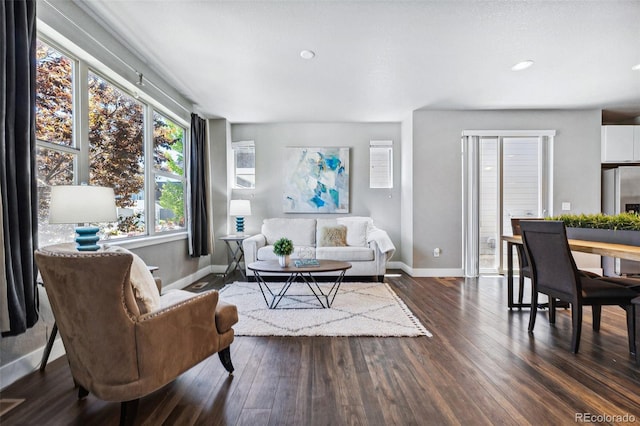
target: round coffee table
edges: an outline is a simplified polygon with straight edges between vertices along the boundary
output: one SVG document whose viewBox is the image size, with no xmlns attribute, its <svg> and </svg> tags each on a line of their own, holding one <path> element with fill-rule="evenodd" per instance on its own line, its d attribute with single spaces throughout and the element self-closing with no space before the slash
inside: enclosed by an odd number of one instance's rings
<svg viewBox="0 0 640 426">
<path fill-rule="evenodd" d="M 311 296 L 315 296 L 319 303 L 321 308 L 330 308 L 342 282 L 346 271 L 352 267 L 350 263 L 341 261 L 327 260 L 318 260 L 319 265 L 297 267 L 292 265 L 285 267 L 281 267 L 278 261 L 259 261 L 251 263 L 246 267 L 250 270 L 253 271 L 267 306 L 271 309 L 275 309 L 280 302 L 285 296 L 291 285 L 295 283 L 297 278 L 302 279 L 299 282 L 306 284 L 311 291 Z M 339 272 L 333 284 L 327 293 L 323 292 L 313 274 L 321 273 L 325 272 Z M 287 275 L 287 279 L 284 285 L 277 291 L 271 289 L 262 274 L 270 274 L 272 273 Z M 270 302 L 267 297 L 267 292 L 270 296 Z"/>
</svg>

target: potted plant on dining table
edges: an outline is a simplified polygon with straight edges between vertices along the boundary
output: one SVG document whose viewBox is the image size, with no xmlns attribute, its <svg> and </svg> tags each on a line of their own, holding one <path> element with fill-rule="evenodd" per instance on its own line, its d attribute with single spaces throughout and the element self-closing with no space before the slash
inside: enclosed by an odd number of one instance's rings
<svg viewBox="0 0 640 426">
<path fill-rule="evenodd" d="M 629 212 L 612 215 L 606 215 L 601 213 L 593 214 L 564 214 L 550 219 L 555 220 L 559 220 L 565 223 L 568 238 L 573 240 L 594 241 L 598 242 L 620 244 L 630 246 L 640 246 L 640 214 Z M 616 266 L 616 260 L 612 257 L 602 256 L 602 268 L 605 275 L 610 276 L 617 275 L 623 271 Z M 628 262 L 624 272 L 639 270 L 635 265 L 629 269 Z"/>
<path fill-rule="evenodd" d="M 289 263 L 290 257 L 293 251 L 293 244 L 291 240 L 285 237 L 278 239 L 274 244 L 273 252 L 278 257 L 279 263 L 281 267 L 287 267 Z"/>
<path fill-rule="evenodd" d="M 567 237 L 572 239 L 598 241 L 631 245 L 640 245 L 640 215 L 633 213 L 622 213 L 614 215 L 607 215 L 600 213 L 595 214 L 566 214 L 550 218 L 552 220 L 558 220 L 564 222 L 567 229 Z"/>
</svg>

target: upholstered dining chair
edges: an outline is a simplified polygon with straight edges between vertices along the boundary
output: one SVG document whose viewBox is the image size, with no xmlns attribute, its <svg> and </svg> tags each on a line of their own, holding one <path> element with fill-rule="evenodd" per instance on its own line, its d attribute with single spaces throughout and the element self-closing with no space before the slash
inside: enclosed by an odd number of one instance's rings
<svg viewBox="0 0 640 426">
<path fill-rule="evenodd" d="M 519 244 L 515 246 L 518 260 L 519 270 L 519 284 L 518 303 L 521 304 L 523 303 L 524 288 L 525 278 L 532 279 L 531 270 L 524 251 L 524 246 Z M 520 222 L 523 220 L 543 220 L 540 218 L 511 218 L 512 235 L 517 236 L 521 236 L 521 231 Z"/>
<path fill-rule="evenodd" d="M 81 400 L 90 393 L 103 400 L 121 402 L 120 424 L 131 424 L 136 414 L 139 399 L 173 381 L 176 377 L 214 353 L 218 353 L 224 367 L 231 374 L 233 370 L 230 354 L 230 346 L 234 338 L 233 326 L 238 319 L 236 306 L 220 302 L 217 290 L 196 294 L 180 290 L 171 290 L 160 296 L 154 280 L 143 261 L 134 254 L 118 248 L 94 252 L 77 252 L 72 243 L 36 249 L 35 256 L 59 331 L 63 341 L 74 382 L 79 387 L 78 396 Z"/>
<path fill-rule="evenodd" d="M 524 221 L 520 223 L 525 251 L 532 272 L 532 307 L 537 305 L 538 293 L 543 293 L 549 296 L 549 321 L 555 324 L 555 308 L 557 299 L 571 304 L 572 322 L 572 332 L 571 349 L 573 353 L 578 353 L 581 331 L 583 306 L 591 306 L 593 314 L 593 331 L 600 331 L 601 307 L 605 305 L 618 305 L 626 310 L 627 320 L 629 351 L 634 355 L 636 351 L 634 318 L 635 314 L 635 305 L 630 302 L 639 294 L 627 287 L 579 273 L 568 244 L 564 223 L 560 221 Z M 528 331 L 533 332 L 536 319 L 537 309 L 531 309 Z"/>
<path fill-rule="evenodd" d="M 519 270 L 519 286 L 518 303 L 523 304 L 524 288 L 525 278 L 532 279 L 531 269 L 524 251 L 524 245 L 515 245 L 518 260 Z M 520 225 L 521 221 L 533 220 L 538 221 L 544 220 L 544 218 L 527 217 L 523 218 L 511 218 L 512 234 L 515 235 L 521 236 L 521 227 Z M 590 271 L 578 270 L 579 274 L 593 278 L 599 277 L 598 275 Z"/>
</svg>

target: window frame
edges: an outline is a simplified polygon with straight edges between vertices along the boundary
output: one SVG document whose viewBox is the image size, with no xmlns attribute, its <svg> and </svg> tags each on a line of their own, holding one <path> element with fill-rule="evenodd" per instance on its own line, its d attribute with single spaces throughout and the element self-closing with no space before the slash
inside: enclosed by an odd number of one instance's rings
<svg viewBox="0 0 640 426">
<path fill-rule="evenodd" d="M 393 189 L 394 185 L 393 154 L 393 140 L 370 140 L 369 151 L 369 189 Z M 381 178 L 384 172 L 385 176 L 384 182 Z"/>
<path fill-rule="evenodd" d="M 231 186 L 233 190 L 255 190 L 257 182 L 256 181 L 256 157 L 255 142 L 252 140 L 241 141 L 231 142 L 231 149 L 232 153 L 231 157 L 232 167 L 232 171 Z M 241 169 L 238 167 L 238 153 L 243 150 L 249 150 L 253 152 L 254 159 L 253 168 L 252 167 L 253 173 L 245 173 L 239 174 L 237 170 Z M 253 176 L 253 185 L 249 187 L 241 186 L 238 185 L 238 176 Z M 244 170 L 251 170 L 251 168 L 241 168 Z"/>
<path fill-rule="evenodd" d="M 145 150 L 145 160 L 152 166 L 148 167 L 150 174 L 150 184 L 153 190 L 153 197 L 150 197 L 149 203 L 155 203 L 156 199 L 155 192 L 155 182 L 156 176 L 158 176 L 179 181 L 182 183 L 184 204 L 183 215 L 185 223 L 182 229 L 170 231 L 155 231 L 155 227 L 157 219 L 155 216 L 155 208 L 151 208 L 153 215 L 154 234 L 163 234 L 181 232 L 186 232 L 187 228 L 187 200 L 188 196 L 187 171 L 187 144 L 188 142 L 187 137 L 189 129 L 184 126 L 179 122 L 176 122 L 173 117 L 169 116 L 157 108 L 152 107 L 148 122 L 150 131 L 151 144 L 149 151 Z M 154 159 L 155 138 L 153 134 L 154 128 L 154 112 L 171 121 L 182 129 L 183 133 L 183 175 L 178 174 L 165 171 L 157 168 Z"/>
<path fill-rule="evenodd" d="M 38 30 L 37 39 L 66 57 L 72 62 L 72 109 L 73 113 L 72 146 L 36 139 L 36 147 L 74 155 L 73 185 L 88 181 L 90 168 L 89 159 L 89 102 L 88 79 L 90 71 L 125 94 L 134 98 L 143 106 L 143 157 L 144 165 L 145 219 L 146 229 L 143 235 L 131 237 L 121 237 L 110 240 L 129 247 L 138 247 L 187 238 L 188 207 L 187 176 L 189 164 L 188 154 L 190 143 L 190 124 L 158 101 L 145 93 L 133 83 L 129 82 L 122 76 L 61 36 L 49 35 L 46 31 Z M 153 133 L 153 115 L 155 111 L 183 129 L 183 144 L 184 176 L 170 174 L 170 179 L 180 179 L 183 184 L 185 225 L 181 229 L 165 231 L 155 231 L 155 178 L 157 171 L 153 159 L 154 140 Z"/>
</svg>

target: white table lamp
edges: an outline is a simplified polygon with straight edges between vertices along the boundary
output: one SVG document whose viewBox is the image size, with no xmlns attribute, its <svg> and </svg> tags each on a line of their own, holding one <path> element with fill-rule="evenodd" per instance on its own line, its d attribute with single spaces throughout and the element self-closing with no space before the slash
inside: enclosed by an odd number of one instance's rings
<svg viewBox="0 0 640 426">
<path fill-rule="evenodd" d="M 244 233 L 244 216 L 251 216 L 251 206 L 249 200 L 231 200 L 230 205 L 229 214 L 232 216 L 236 216 L 236 231 L 239 235 Z"/>
<path fill-rule="evenodd" d="M 63 186 L 52 186 L 49 213 L 49 224 L 69 224 L 113 222 L 117 220 L 114 190 L 112 188 L 86 185 L 67 185 Z M 100 228 L 93 226 L 78 226 L 75 230 L 78 235 L 75 240 L 79 251 L 95 251 L 100 248 L 96 243 L 100 240 L 97 234 Z"/>
</svg>

